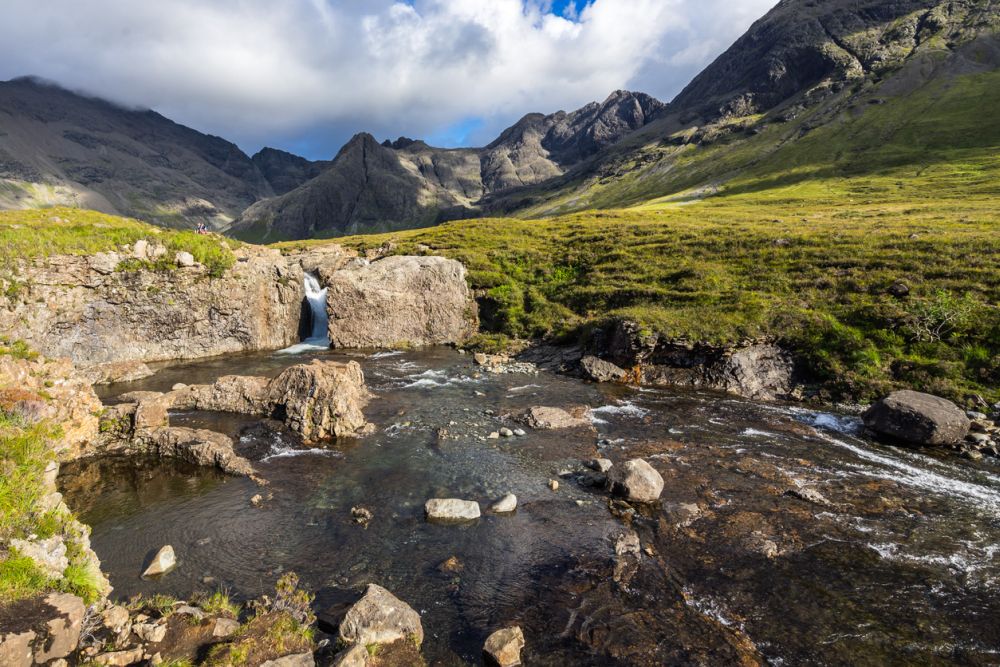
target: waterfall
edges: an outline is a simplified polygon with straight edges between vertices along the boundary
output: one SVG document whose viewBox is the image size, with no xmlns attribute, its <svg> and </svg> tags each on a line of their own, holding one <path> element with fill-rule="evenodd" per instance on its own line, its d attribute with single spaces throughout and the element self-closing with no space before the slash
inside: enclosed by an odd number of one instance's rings
<svg viewBox="0 0 1000 667">
<path fill-rule="evenodd" d="M 284 349 L 279 352 L 290 354 L 326 349 L 330 347 L 328 333 L 327 288 L 322 287 L 316 274 L 304 273 L 304 284 L 305 298 L 310 310 L 309 323 L 310 327 L 308 336 L 300 343 Z"/>
<path fill-rule="evenodd" d="M 327 301 L 327 288 L 321 286 L 318 279 L 314 274 L 306 273 L 304 277 L 305 294 L 311 310 L 311 322 L 312 326 L 310 336 L 303 342 L 329 347 Z"/>
</svg>

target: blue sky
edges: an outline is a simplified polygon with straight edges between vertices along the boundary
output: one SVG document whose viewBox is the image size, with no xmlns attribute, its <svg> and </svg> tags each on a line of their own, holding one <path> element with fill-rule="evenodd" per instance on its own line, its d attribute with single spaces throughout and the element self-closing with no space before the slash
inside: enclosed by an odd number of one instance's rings
<svg viewBox="0 0 1000 667">
<path fill-rule="evenodd" d="M 351 135 L 366 130 L 380 139 L 406 136 L 445 146 L 484 145 L 526 113 L 575 109 L 621 88 L 640 90 L 667 101 L 773 5 L 775 0 L 529 0 L 166 0 L 157 3 L 128 0 L 4 0 L 4 21 L 0 23 L 0 79 L 35 75 L 131 106 L 153 108 L 175 121 L 235 141 L 250 154 L 267 144 L 316 159 L 332 157 Z"/>
</svg>

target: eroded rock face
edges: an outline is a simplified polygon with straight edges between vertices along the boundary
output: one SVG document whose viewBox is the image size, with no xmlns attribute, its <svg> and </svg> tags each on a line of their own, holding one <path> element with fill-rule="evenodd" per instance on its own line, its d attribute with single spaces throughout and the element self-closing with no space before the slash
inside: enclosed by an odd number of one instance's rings
<svg viewBox="0 0 1000 667">
<path fill-rule="evenodd" d="M 347 363 L 315 360 L 311 363 L 294 366 L 284 371 L 268 385 L 267 394 L 274 416 L 283 418 L 289 427 L 308 441 L 353 435 L 365 428 L 366 422 L 362 411 L 371 396 L 365 387 L 363 372 L 359 364 L 353 361 Z"/>
<path fill-rule="evenodd" d="M 347 645 L 358 644 L 366 646 L 372 644 L 387 644 L 403 639 L 411 640 L 417 645 L 421 644 L 424 636 L 420 615 L 407 604 L 382 587 L 375 584 L 369 584 L 363 597 L 351 607 L 340 624 L 338 634 L 340 639 Z"/>
<path fill-rule="evenodd" d="M 57 256 L 19 263 L 16 274 L 26 290 L 16 297 L 0 296 L 0 334 L 26 341 L 31 347 L 50 357 L 67 357 L 82 365 L 194 358 L 252 350 L 278 349 L 296 342 L 302 298 L 302 271 L 298 264 L 269 249 L 247 246 L 236 251 L 238 262 L 220 278 L 210 278 L 208 268 L 198 265 L 162 272 L 121 270 L 121 262 L 130 256 L 118 253 L 101 253 L 91 256 Z"/>
<path fill-rule="evenodd" d="M 971 423 L 964 411 L 950 401 L 929 394 L 907 390 L 895 392 L 872 405 L 864 415 L 864 424 L 878 434 L 917 445 L 950 445 L 962 441 L 968 433 Z"/>
<path fill-rule="evenodd" d="M 418 346 L 458 343 L 475 333 L 477 325 L 476 310 L 465 277 L 465 268 L 460 262 L 439 257 L 415 257 L 393 256 L 368 264 L 359 262 L 325 276 L 328 290 L 329 334 L 332 346 L 343 348 L 385 348 L 404 344 Z"/>
</svg>

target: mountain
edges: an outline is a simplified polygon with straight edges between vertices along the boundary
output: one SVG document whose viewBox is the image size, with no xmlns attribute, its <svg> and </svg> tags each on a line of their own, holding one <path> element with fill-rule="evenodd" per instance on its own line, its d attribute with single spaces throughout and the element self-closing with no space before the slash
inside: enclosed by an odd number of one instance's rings
<svg viewBox="0 0 1000 667">
<path fill-rule="evenodd" d="M 33 79 L 25 78 L 0 83 L 0 208 L 66 204 L 132 216 L 169 227 L 189 227 L 201 222 L 223 229 L 251 203 L 275 193 L 253 161 L 234 144 L 180 125 L 152 111 L 129 109 Z"/>
<path fill-rule="evenodd" d="M 282 150 L 265 147 L 250 158 L 254 164 L 269 184 L 276 195 L 282 195 L 296 188 L 319 175 L 324 169 L 330 165 L 331 161 L 312 161 Z"/>
<path fill-rule="evenodd" d="M 258 202 L 248 209 L 233 226 L 233 235 L 249 240 L 262 241 L 324 237 L 426 226 L 443 220 L 478 215 L 478 204 L 487 196 L 550 180 L 652 121 L 665 105 L 645 94 L 617 90 L 602 103 L 592 103 L 576 111 L 551 114 L 528 114 L 485 148 L 451 149 L 434 148 L 423 142 L 405 138 L 379 144 L 370 134 L 357 134 L 317 177 L 278 197 Z"/>
<path fill-rule="evenodd" d="M 721 193 L 766 188 L 810 175 L 843 176 L 872 173 L 902 164 L 927 165 L 955 148 L 989 149 L 997 122 L 994 111 L 985 106 L 973 111 L 976 127 L 963 126 L 970 118 L 947 106 L 961 97 L 959 87 L 976 75 L 996 78 L 1000 60 L 1000 3 L 995 0 L 940 1 L 936 0 L 783 0 L 696 78 L 659 115 L 657 119 L 559 177 L 492 198 L 482 207 L 486 213 L 516 212 L 519 216 L 540 217 L 595 208 L 616 208 L 672 199 L 690 200 Z"/>
</svg>

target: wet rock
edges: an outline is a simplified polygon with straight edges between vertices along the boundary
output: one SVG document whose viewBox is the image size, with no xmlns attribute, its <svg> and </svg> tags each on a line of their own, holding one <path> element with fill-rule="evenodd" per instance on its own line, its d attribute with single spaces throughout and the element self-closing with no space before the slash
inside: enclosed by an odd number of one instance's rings
<svg viewBox="0 0 1000 667">
<path fill-rule="evenodd" d="M 514 432 L 508 428 L 501 428 L 499 431 L 499 435 L 504 438 L 509 438 L 514 436 Z"/>
<path fill-rule="evenodd" d="M 509 493 L 492 505 L 491 510 L 495 513 L 509 513 L 515 511 L 517 504 L 517 496 Z"/>
<path fill-rule="evenodd" d="M 373 518 L 373 513 L 367 508 L 361 506 L 351 507 L 351 514 L 353 522 L 367 528 L 368 525 Z"/>
<path fill-rule="evenodd" d="M 356 263 L 334 272 L 322 274 L 326 284 L 329 315 L 329 335 L 332 346 L 346 348 L 387 348 L 405 344 L 417 346 L 459 343 L 474 334 L 478 327 L 475 304 L 465 278 L 465 267 L 457 261 L 435 256 L 419 257 L 392 256 L 367 264 Z"/>
<path fill-rule="evenodd" d="M 523 633 L 520 627 L 516 626 L 495 631 L 488 637 L 483 647 L 484 659 L 488 665 L 495 667 L 515 667 L 521 664 L 521 652 L 525 645 Z"/>
<path fill-rule="evenodd" d="M 312 652 L 306 652 L 304 653 L 294 654 L 263 662 L 260 667 L 315 667 L 315 660 Z"/>
<path fill-rule="evenodd" d="M 813 488 L 809 487 L 795 487 L 787 490 L 784 494 L 808 502 L 819 505 L 827 506 L 831 504 L 820 492 Z"/>
<path fill-rule="evenodd" d="M 165 545 L 159 549 L 142 575 L 144 577 L 163 575 L 176 567 L 176 558 L 174 550 L 171 545 Z"/>
<path fill-rule="evenodd" d="M 402 639 L 413 641 L 418 647 L 422 642 L 424 634 L 419 614 L 404 602 L 385 589 L 375 584 L 369 584 L 363 597 L 351 607 L 340 624 L 338 631 L 339 639 L 346 644 L 358 644 L 366 646 L 372 644 L 387 644 Z"/>
<path fill-rule="evenodd" d="M 473 520 L 478 519 L 481 515 L 479 502 L 456 499 L 430 499 L 425 504 L 425 512 L 428 518 L 434 520 L 456 521 Z"/>
<path fill-rule="evenodd" d="M 183 427 L 166 427 L 154 430 L 149 437 L 150 445 L 161 457 L 176 458 L 201 466 L 216 467 L 229 474 L 241 476 L 252 476 L 255 470 L 249 461 L 235 453 L 232 439 L 221 433 L 204 429 L 194 429 Z"/>
<path fill-rule="evenodd" d="M 875 403 L 866 411 L 863 417 L 866 426 L 878 434 L 916 445 L 950 445 L 960 442 L 969 433 L 970 421 L 963 411 L 951 401 L 928 394 L 907 390 L 895 392 Z"/>
<path fill-rule="evenodd" d="M 546 430 L 590 426 L 590 422 L 584 416 L 575 416 L 564 409 L 552 407 L 537 406 L 531 408 L 522 416 L 522 420 L 530 427 L 537 430 Z"/>
<path fill-rule="evenodd" d="M 367 426 L 363 411 L 370 398 L 360 365 L 354 361 L 346 363 L 316 360 L 311 363 L 290 367 L 271 382 L 268 388 L 269 400 L 276 412 L 283 413 L 285 423 L 307 441 L 355 435 L 364 430 Z"/>
<path fill-rule="evenodd" d="M 601 359 L 592 355 L 582 357 L 580 364 L 585 376 L 597 382 L 623 382 L 628 378 L 629 374 L 627 371 L 612 363 Z"/>
<path fill-rule="evenodd" d="M 614 548 L 614 563 L 613 578 L 615 582 L 627 585 L 635 575 L 641 560 L 641 545 L 639 536 L 633 529 L 627 528 L 615 537 Z"/>
<path fill-rule="evenodd" d="M 603 458 L 595 458 L 587 463 L 587 467 L 595 471 L 602 473 L 606 473 L 614 466 L 611 460 Z"/>
<path fill-rule="evenodd" d="M 457 556 L 451 556 L 438 566 L 438 570 L 444 573 L 449 573 L 454 574 L 460 572 L 464 569 L 464 564 L 459 560 Z"/>
<path fill-rule="evenodd" d="M 522 429 L 521 428 L 517 428 L 513 430 L 513 434 L 518 437 L 522 437 L 526 436 L 526 432 Z"/>
<path fill-rule="evenodd" d="M 610 469 L 608 476 L 608 485 L 612 492 L 634 502 L 651 503 L 659 499 L 664 486 L 664 481 L 661 475 L 643 459 L 633 459 Z"/>
</svg>

